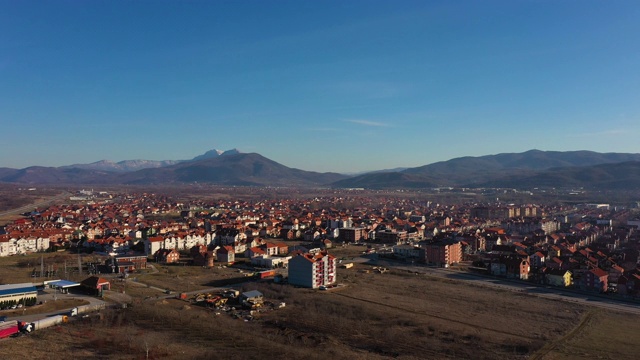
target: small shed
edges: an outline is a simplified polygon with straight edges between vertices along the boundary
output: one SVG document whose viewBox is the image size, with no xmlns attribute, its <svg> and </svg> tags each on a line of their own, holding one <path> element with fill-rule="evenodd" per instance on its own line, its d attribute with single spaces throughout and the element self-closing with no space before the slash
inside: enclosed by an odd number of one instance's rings
<svg viewBox="0 0 640 360">
<path fill-rule="evenodd" d="M 241 294 L 241 301 L 253 304 L 261 304 L 263 301 L 263 294 L 260 292 L 256 290 L 252 290 L 252 291 L 245 292 Z"/>
</svg>

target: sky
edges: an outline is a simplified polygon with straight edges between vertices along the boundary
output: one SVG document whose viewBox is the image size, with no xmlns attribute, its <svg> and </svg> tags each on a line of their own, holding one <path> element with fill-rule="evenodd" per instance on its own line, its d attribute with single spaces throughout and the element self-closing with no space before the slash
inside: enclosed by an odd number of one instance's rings
<svg viewBox="0 0 640 360">
<path fill-rule="evenodd" d="M 0 167 L 58 166 L 102 160 L 188 160 L 211 149 L 253 151 L 289 167 L 316 171 L 353 172 L 419 166 L 456 157 L 521 152 L 532 149 L 640 153 L 640 1 L 628 1 L 408 1 L 343 0 L 339 1 L 272 0 L 194 1 L 56 1 L 0 0 Z"/>
</svg>

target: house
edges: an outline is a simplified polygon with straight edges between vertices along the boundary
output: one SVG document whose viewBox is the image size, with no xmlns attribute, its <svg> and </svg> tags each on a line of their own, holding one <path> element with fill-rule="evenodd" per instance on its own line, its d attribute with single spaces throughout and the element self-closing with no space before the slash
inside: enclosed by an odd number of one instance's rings
<svg viewBox="0 0 640 360">
<path fill-rule="evenodd" d="M 587 290 L 590 290 L 602 292 L 606 292 L 608 289 L 608 273 L 600 268 L 594 268 L 585 272 L 582 277 L 582 287 Z"/>
<path fill-rule="evenodd" d="M 179 261 L 180 256 L 179 252 L 175 249 L 159 249 L 154 255 L 155 262 L 168 264 L 172 263 L 175 263 Z"/>
<path fill-rule="evenodd" d="M 419 258 L 421 253 L 420 248 L 415 246 L 406 244 L 401 244 L 403 245 L 394 245 L 393 248 L 393 254 L 394 254 L 401 257 L 408 258 Z"/>
<path fill-rule="evenodd" d="M 530 259 L 530 264 L 533 269 L 538 269 L 542 267 L 545 263 L 546 258 L 545 254 L 540 251 L 537 251 L 529 257 Z"/>
<path fill-rule="evenodd" d="M 568 270 L 552 269 L 547 269 L 545 275 L 546 283 L 552 286 L 561 287 L 571 287 L 573 284 L 573 276 L 572 272 Z"/>
<path fill-rule="evenodd" d="M 266 253 L 262 248 L 258 247 L 253 247 L 248 249 L 244 252 L 244 256 L 248 258 L 252 258 L 258 256 L 266 255 Z"/>
<path fill-rule="evenodd" d="M 226 245 L 228 246 L 223 246 L 219 248 L 216 252 L 216 257 L 218 262 L 226 264 L 231 265 L 235 262 L 235 252 L 234 247 Z"/>
<path fill-rule="evenodd" d="M 509 256 L 500 260 L 505 263 L 506 267 L 506 273 L 507 277 L 512 278 L 516 278 L 522 280 L 528 280 L 531 267 L 530 268 L 529 258 L 526 256 L 522 257 L 516 256 Z"/>
<path fill-rule="evenodd" d="M 113 258 L 113 266 L 115 266 L 115 271 L 121 274 L 127 272 L 133 272 L 137 270 L 142 270 L 147 268 L 147 257 L 143 255 L 118 255 Z"/>
<path fill-rule="evenodd" d="M 285 268 L 288 266 L 288 263 L 291 258 L 290 256 L 282 257 L 273 257 L 266 255 L 258 255 L 260 256 L 255 256 L 251 258 L 251 265 L 255 266 L 267 268 L 276 268 L 280 267 Z"/>
<path fill-rule="evenodd" d="M 295 256 L 289 260 L 289 284 L 312 288 L 318 288 L 322 286 L 330 285 L 336 283 L 336 264 L 335 257 L 325 252 L 319 252 L 315 254 L 307 253 Z"/>
<path fill-rule="evenodd" d="M 213 250 L 208 250 L 207 246 L 201 245 L 194 245 L 190 250 L 190 254 L 192 258 L 193 265 L 198 266 L 205 266 L 210 268 L 214 266 L 214 262 L 215 254 Z"/>
<path fill-rule="evenodd" d="M 640 295 L 640 274 L 627 274 L 621 276 L 618 280 L 617 287 L 616 291 L 621 295 L 629 295 L 636 296 Z"/>
</svg>

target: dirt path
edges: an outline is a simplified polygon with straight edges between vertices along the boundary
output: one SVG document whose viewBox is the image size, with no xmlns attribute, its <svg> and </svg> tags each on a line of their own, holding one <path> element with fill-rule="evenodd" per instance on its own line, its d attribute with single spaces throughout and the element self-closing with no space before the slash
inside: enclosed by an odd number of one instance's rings
<svg viewBox="0 0 640 360">
<path fill-rule="evenodd" d="M 588 311 L 577 326 L 563 336 L 556 340 L 549 343 L 544 346 L 538 351 L 532 355 L 531 360 L 541 360 L 552 351 L 562 344 L 570 340 L 574 337 L 587 326 L 595 314 L 601 310 L 597 309 L 594 309 L 589 311 Z"/>
</svg>

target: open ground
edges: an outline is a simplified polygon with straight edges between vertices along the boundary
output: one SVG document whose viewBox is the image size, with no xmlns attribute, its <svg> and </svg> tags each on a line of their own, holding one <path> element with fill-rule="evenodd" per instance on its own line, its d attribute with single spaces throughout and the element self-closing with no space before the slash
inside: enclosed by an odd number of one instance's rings
<svg viewBox="0 0 640 360">
<path fill-rule="evenodd" d="M 164 294 L 151 288 L 127 286 L 127 293 L 135 299 L 128 309 L 106 311 L 102 316 L 62 325 L 19 338 L 3 340 L 3 347 L 18 360 L 24 348 L 29 348 L 31 357 L 46 359 L 65 357 L 77 358 L 132 359 L 159 359 L 213 359 L 234 357 L 247 359 L 278 358 L 295 358 L 378 359 L 387 358 L 414 359 L 435 358 L 512 359 L 516 358 L 565 359 L 592 356 L 615 359 L 633 358 L 637 342 L 625 335 L 640 330 L 640 325 L 631 317 L 583 306 L 468 285 L 456 280 L 435 278 L 402 271 L 393 271 L 383 274 L 362 272 L 369 266 L 357 264 L 353 269 L 339 269 L 339 280 L 346 287 L 332 291 L 317 291 L 278 284 L 247 281 L 237 286 L 242 290 L 260 289 L 268 300 L 286 302 L 286 308 L 257 314 L 254 321 L 245 322 L 174 298 L 165 299 L 153 297 Z M 233 268 L 159 267 L 156 273 L 139 274 L 138 280 L 185 292 L 187 285 L 195 290 L 207 287 L 213 282 L 237 276 L 238 270 Z M 2 265 L 6 274 L 8 268 L 23 272 L 6 261 Z M 125 285 L 114 281 L 116 292 Z"/>
</svg>

